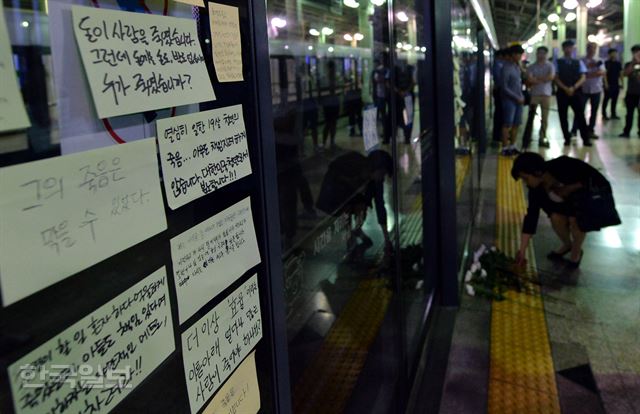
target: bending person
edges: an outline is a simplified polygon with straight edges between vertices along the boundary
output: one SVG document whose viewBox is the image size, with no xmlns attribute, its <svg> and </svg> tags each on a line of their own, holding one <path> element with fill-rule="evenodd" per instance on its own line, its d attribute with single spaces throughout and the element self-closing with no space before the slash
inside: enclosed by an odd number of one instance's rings
<svg viewBox="0 0 640 414">
<path fill-rule="evenodd" d="M 561 246 L 547 255 L 550 260 L 561 260 L 569 253 L 568 267 L 577 269 L 582 258 L 582 248 L 587 231 L 592 231 L 620 223 L 613 200 L 610 184 L 604 176 L 590 165 L 580 160 L 564 156 L 547 161 L 538 153 L 526 152 L 515 158 L 511 173 L 514 179 L 522 179 L 528 188 L 528 207 L 522 228 L 521 243 L 517 258 L 518 263 L 523 263 L 526 250 L 533 235 L 535 234 L 541 209 L 549 215 L 553 229 L 561 242 Z"/>
</svg>

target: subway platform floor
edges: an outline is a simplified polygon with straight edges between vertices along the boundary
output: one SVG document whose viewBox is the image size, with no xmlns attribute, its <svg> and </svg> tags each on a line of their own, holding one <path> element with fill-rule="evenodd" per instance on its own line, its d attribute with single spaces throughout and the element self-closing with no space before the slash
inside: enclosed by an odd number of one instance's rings
<svg viewBox="0 0 640 414">
<path fill-rule="evenodd" d="M 545 255 L 559 244 L 548 220 L 542 216 L 531 254 L 536 264 L 541 283 L 539 308 L 542 332 L 517 325 L 496 325 L 496 316 L 499 312 L 514 313 L 516 322 L 522 320 L 520 312 L 536 306 L 528 304 L 505 310 L 484 299 L 463 294 L 461 306 L 457 314 L 440 409 L 441 413 L 555 412 L 570 413 L 640 413 L 640 139 L 633 130 L 631 139 L 618 138 L 623 126 L 621 121 L 599 121 L 595 131 L 601 136 L 591 148 L 584 147 L 578 138 L 571 147 L 563 147 L 557 112 L 551 111 L 549 134 L 552 148 L 539 150 L 548 159 L 565 154 L 584 160 L 596 167 L 611 181 L 618 211 L 623 223 L 588 235 L 584 248 L 584 258 L 579 270 L 569 270 L 563 265 L 550 262 Z M 488 155 L 485 160 L 477 225 L 471 241 L 473 248 L 483 244 L 492 245 L 501 241 L 496 236 L 501 220 L 495 213 L 500 210 L 500 187 L 502 182 L 496 179 L 509 161 L 495 155 Z M 540 364 L 533 368 L 498 365 L 506 360 L 536 361 L 545 358 L 546 353 L 551 364 Z M 524 376 L 547 376 L 549 380 L 541 389 L 535 381 L 521 381 Z M 497 340 L 503 341 L 503 360 L 496 359 Z M 543 335 L 546 346 L 538 347 L 531 345 L 540 339 Z M 509 375 L 496 376 L 497 368 L 505 368 Z M 510 223 L 512 230 L 519 231 L 519 223 Z M 525 190 L 520 194 L 512 192 L 510 196 L 523 198 Z M 498 328 L 504 338 L 499 339 Z M 520 334 L 522 341 L 515 339 Z"/>
</svg>

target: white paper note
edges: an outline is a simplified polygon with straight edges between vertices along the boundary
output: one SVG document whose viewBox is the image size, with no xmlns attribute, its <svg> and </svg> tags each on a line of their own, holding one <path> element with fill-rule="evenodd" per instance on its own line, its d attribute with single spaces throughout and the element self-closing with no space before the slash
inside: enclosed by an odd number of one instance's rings
<svg viewBox="0 0 640 414">
<path fill-rule="evenodd" d="M 256 414 L 260 409 L 260 393 L 255 362 L 255 350 L 246 358 L 215 396 L 203 411 L 202 414 Z"/>
<path fill-rule="evenodd" d="M 16 72 L 13 63 L 13 56 L 8 32 L 4 14 L 3 4 L 0 1 L 0 107 L 0 132 L 28 128 L 30 123 L 18 84 Z"/>
<path fill-rule="evenodd" d="M 198 7 L 202 7 L 203 8 L 205 7 L 204 4 L 203 0 L 173 0 L 182 3 L 187 4 Z"/>
<path fill-rule="evenodd" d="M 181 324 L 251 268 L 260 263 L 260 255 L 256 238 L 249 197 L 240 202 L 184 232 L 171 240 L 171 252 L 178 305 L 179 320 Z"/>
<path fill-rule="evenodd" d="M 245 126 L 243 117 L 242 104 L 203 112 L 158 120 L 157 131 L 166 194 L 170 208 L 175 209 L 252 173 L 249 155 Z"/>
<path fill-rule="evenodd" d="M 185 374 L 191 410 L 192 413 L 197 413 L 255 346 L 262 337 L 262 330 L 257 275 L 254 275 L 207 314 L 182 334 L 182 350 Z"/>
<path fill-rule="evenodd" d="M 97 112 L 100 118 L 104 118 L 212 100 L 215 98 L 198 39 L 195 20 L 77 6 L 72 6 L 74 32 Z"/>
<path fill-rule="evenodd" d="M 159 180 L 155 140 L 151 138 L 130 143 L 65 156 L 61 156 L 0 169 L 0 276 L 4 306 L 8 305 L 80 271 L 152 236 L 166 229 L 166 222 Z"/>
<path fill-rule="evenodd" d="M 218 82 L 226 82 L 243 81 L 243 75 L 242 48 L 240 29 L 238 8 L 221 4 L 209 2 L 209 10 L 212 48 L 214 64 Z"/>
<path fill-rule="evenodd" d="M 363 111 L 363 135 L 365 151 L 369 151 L 375 148 L 379 144 L 379 140 L 377 126 L 377 107 L 372 107 Z"/>
<path fill-rule="evenodd" d="M 16 413 L 24 414 L 61 413 L 108 413 L 162 363 L 175 349 L 166 271 L 163 267 L 46 342 L 11 365 L 8 371 Z"/>
</svg>

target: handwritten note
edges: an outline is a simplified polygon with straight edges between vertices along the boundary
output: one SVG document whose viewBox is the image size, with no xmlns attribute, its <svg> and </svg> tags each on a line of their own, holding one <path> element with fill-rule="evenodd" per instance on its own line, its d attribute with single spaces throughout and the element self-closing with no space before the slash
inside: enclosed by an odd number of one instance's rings
<svg viewBox="0 0 640 414">
<path fill-rule="evenodd" d="M 198 39 L 195 20 L 77 6 L 72 6 L 72 13 L 75 37 L 98 115 L 103 118 L 213 100 L 215 98 Z"/>
<path fill-rule="evenodd" d="M 8 370 L 16 413 L 26 414 L 93 413 L 108 413 L 162 363 L 175 349 L 166 274 L 164 266 L 68 328 L 11 365 Z"/>
<path fill-rule="evenodd" d="M 369 151 L 376 147 L 379 143 L 379 140 L 377 126 L 377 107 L 373 107 L 367 109 L 363 111 L 363 135 L 365 151 Z"/>
<path fill-rule="evenodd" d="M 257 275 L 254 275 L 207 314 L 182 334 L 182 352 L 189 400 L 192 414 L 198 412 L 201 408 L 216 391 L 255 346 L 262 336 L 262 329 Z"/>
<path fill-rule="evenodd" d="M 243 81 L 243 76 L 242 50 L 238 8 L 221 4 L 210 2 L 209 7 L 211 38 L 213 57 L 216 74 L 219 82 L 226 82 Z"/>
<path fill-rule="evenodd" d="M 186 4 L 198 7 L 202 7 L 203 8 L 205 7 L 204 4 L 203 0 L 173 0 L 175 1 Z"/>
<path fill-rule="evenodd" d="M 180 323 L 184 322 L 202 307 L 250 269 L 260 263 L 260 255 L 257 244 L 249 197 L 240 202 L 184 232 L 171 240 L 171 251 L 178 304 L 178 311 Z"/>
<path fill-rule="evenodd" d="M 155 139 L 146 139 L 130 143 L 27 163 L 0 169 L 0 276 L 4 306 L 21 299 L 109 257 L 166 229 L 166 223 L 158 173 Z"/>
<path fill-rule="evenodd" d="M 260 393 L 256 370 L 255 359 L 255 350 L 246 358 L 229 379 L 214 397 L 208 406 L 203 410 L 202 414 L 256 414 L 260 409 Z"/>
<path fill-rule="evenodd" d="M 0 80 L 0 120 L 0 132 L 9 131 L 27 128 L 31 125 L 24 106 L 24 102 L 21 95 L 17 81 L 17 75 L 13 63 L 13 59 L 11 46 L 3 9 L 3 5 L 0 1 Z"/>
<path fill-rule="evenodd" d="M 157 130 L 160 154 L 168 203 L 171 209 L 175 209 L 250 174 L 251 170 L 245 127 L 243 116 L 242 104 L 228 107 L 176 117 L 162 119 L 157 121 Z"/>
</svg>

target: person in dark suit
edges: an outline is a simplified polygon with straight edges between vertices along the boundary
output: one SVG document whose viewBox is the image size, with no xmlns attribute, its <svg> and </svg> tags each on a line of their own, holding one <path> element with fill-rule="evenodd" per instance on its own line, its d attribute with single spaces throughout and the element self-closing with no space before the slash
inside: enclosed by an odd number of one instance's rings
<svg viewBox="0 0 640 414">
<path fill-rule="evenodd" d="M 528 209 L 523 223 L 520 248 L 517 257 L 518 262 L 523 263 L 526 250 L 532 237 L 536 232 L 540 210 L 548 214 L 553 228 L 562 244 L 559 248 L 550 252 L 547 256 L 550 260 L 562 260 L 565 255 L 570 254 L 567 264 L 571 268 L 577 268 L 582 258 L 582 248 L 586 235 L 586 231 L 599 230 L 599 228 L 582 228 L 579 218 L 587 208 L 586 197 L 594 191 L 609 195 L 610 205 L 607 205 L 603 215 L 608 217 L 615 216 L 617 220 L 610 221 L 596 220 L 602 227 L 619 224 L 609 182 L 599 171 L 583 161 L 565 156 L 547 161 L 539 154 L 527 151 L 516 158 L 511 171 L 512 177 L 517 180 L 522 179 L 528 188 Z"/>
</svg>

